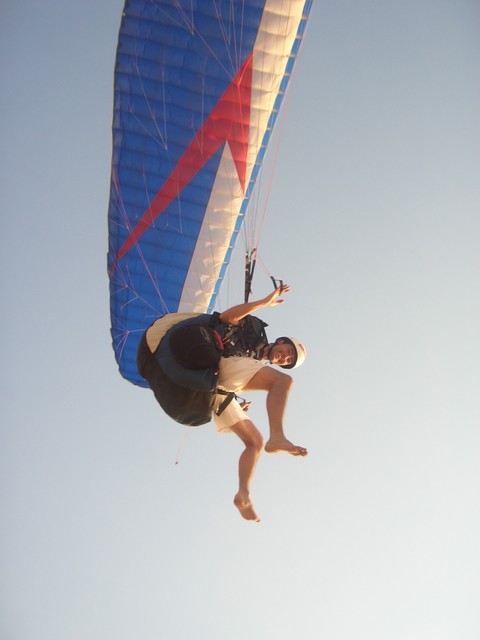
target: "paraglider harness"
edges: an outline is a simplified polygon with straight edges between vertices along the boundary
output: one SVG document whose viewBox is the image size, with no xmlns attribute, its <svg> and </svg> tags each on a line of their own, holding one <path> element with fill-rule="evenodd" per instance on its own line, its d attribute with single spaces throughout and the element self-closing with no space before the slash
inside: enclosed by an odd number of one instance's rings
<svg viewBox="0 0 480 640">
<path fill-rule="evenodd" d="M 211 314 L 205 314 L 184 320 L 171 327 L 162 338 L 154 353 L 150 351 L 144 334 L 138 350 L 137 363 L 139 372 L 149 383 L 157 400 L 167 414 L 179 423 L 191 426 L 198 426 L 209 422 L 212 416 L 217 395 L 224 395 L 225 398 L 216 411 L 216 415 L 220 415 L 233 399 L 237 397 L 235 393 L 218 388 L 219 363 L 222 357 L 243 356 L 261 359 L 264 348 L 269 344 L 265 329 L 267 324 L 254 316 L 246 316 L 236 325 L 221 324 L 219 312 Z"/>
</svg>

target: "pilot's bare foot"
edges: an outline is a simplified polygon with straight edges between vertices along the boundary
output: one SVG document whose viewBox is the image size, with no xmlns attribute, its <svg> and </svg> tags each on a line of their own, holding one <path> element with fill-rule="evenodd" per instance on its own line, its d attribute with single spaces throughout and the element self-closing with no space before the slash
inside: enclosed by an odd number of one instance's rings
<svg viewBox="0 0 480 640">
<path fill-rule="evenodd" d="M 266 443 L 265 447 L 265 451 L 269 453 L 287 452 L 295 456 L 304 456 L 308 455 L 308 451 L 304 448 L 293 444 L 285 438 L 280 438 L 276 439 L 271 439 Z"/>
<path fill-rule="evenodd" d="M 253 505 L 248 497 L 243 497 L 239 492 L 234 499 L 234 504 L 238 509 L 243 518 L 247 519 L 252 521 L 259 522 L 260 520 L 255 511 Z"/>
</svg>

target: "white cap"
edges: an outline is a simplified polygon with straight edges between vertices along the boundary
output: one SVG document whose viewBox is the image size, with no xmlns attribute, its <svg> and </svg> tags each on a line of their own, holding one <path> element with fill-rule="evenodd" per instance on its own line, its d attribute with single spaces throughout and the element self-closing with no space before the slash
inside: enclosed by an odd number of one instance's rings
<svg viewBox="0 0 480 640">
<path fill-rule="evenodd" d="M 279 365 L 283 368 L 288 369 L 292 369 L 297 367 L 301 365 L 304 361 L 306 357 L 306 349 L 304 345 L 298 340 L 296 338 L 283 336 L 283 337 L 277 339 L 277 341 L 282 340 L 292 345 L 296 352 L 296 359 L 293 363 L 286 365 Z"/>
</svg>

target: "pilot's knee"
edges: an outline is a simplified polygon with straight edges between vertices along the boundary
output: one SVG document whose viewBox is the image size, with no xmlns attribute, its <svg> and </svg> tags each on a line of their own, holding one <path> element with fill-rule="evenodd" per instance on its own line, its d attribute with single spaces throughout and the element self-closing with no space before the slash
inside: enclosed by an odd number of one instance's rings
<svg viewBox="0 0 480 640">
<path fill-rule="evenodd" d="M 231 431 L 235 433 L 243 442 L 246 447 L 253 448 L 257 453 L 263 450 L 264 442 L 262 435 L 250 420 L 243 420 L 230 427 Z"/>
<path fill-rule="evenodd" d="M 293 379 L 291 375 L 281 372 L 277 372 L 278 374 L 276 384 L 283 387 L 284 389 L 288 390 L 292 387 L 293 383 Z"/>
<path fill-rule="evenodd" d="M 248 433 L 248 438 L 245 442 L 246 445 L 252 447 L 258 453 L 262 451 L 264 447 L 264 440 L 262 434 L 255 428 Z"/>
<path fill-rule="evenodd" d="M 254 436 L 253 446 L 258 453 L 262 451 L 264 447 L 264 441 L 263 437 L 260 432 L 257 431 Z"/>
</svg>

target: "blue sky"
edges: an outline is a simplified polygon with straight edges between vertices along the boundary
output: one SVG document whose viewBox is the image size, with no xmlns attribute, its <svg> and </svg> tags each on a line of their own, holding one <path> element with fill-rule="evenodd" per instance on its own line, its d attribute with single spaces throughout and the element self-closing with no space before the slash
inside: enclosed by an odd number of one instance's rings
<svg viewBox="0 0 480 640">
<path fill-rule="evenodd" d="M 164 417 L 149 392 L 129 385 L 118 375 L 110 343 L 106 262 L 114 56 L 123 2 L 119 0 L 72 2 L 6 0 L 0 9 L 1 129 L 2 332 L 1 343 L 1 590 L 0 629 L 5 640 L 249 639 L 404 640 L 478 640 L 480 633 L 479 472 L 480 305 L 479 301 L 480 109 L 480 4 L 471 0 L 316 1 L 293 80 L 262 241 L 263 258 L 271 271 L 293 285 L 286 304 L 263 314 L 273 330 L 301 336 L 309 348 L 308 361 L 296 373 L 286 421 L 288 436 L 311 451 L 307 459 L 263 455 L 253 482 L 253 501 L 263 521 L 257 525 L 243 521 L 232 505 L 240 446 L 234 437 L 217 435 L 212 425 L 188 432 Z M 251 416 L 265 435 L 267 427 L 263 396 L 254 394 Z M 220 302 L 224 306 L 240 299 L 233 277 Z M 255 284 L 259 296 L 270 290 L 268 279 Z"/>
</svg>

